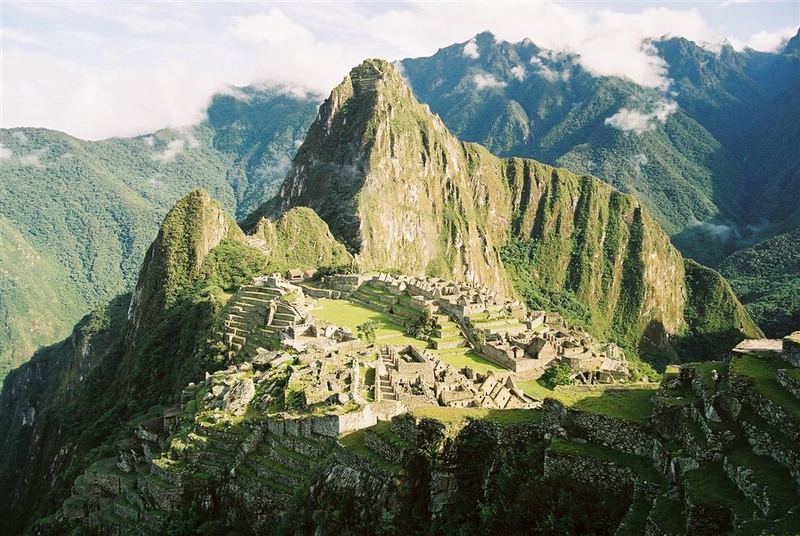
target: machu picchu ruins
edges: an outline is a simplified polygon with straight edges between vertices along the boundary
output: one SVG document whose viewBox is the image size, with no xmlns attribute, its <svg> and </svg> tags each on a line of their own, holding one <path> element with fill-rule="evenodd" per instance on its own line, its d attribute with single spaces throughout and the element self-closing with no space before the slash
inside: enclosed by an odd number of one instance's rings
<svg viewBox="0 0 800 536">
<path fill-rule="evenodd" d="M 58 122 L 79 116 L 82 129 L 114 132 L 91 141 L 51 129 L 46 114 L 34 113 L 41 126 L 0 129 L 0 536 L 523 536 L 800 536 L 800 215 L 796 149 L 800 34 L 793 37 L 785 1 L 707 9 L 494 3 L 369 2 L 260 5 L 168 3 L 56 8 L 11 2 L 1 32 L 15 75 L 40 74 L 23 84 L 17 119 L 35 104 L 59 107 Z M 506 33 L 483 32 L 448 46 L 437 38 L 477 25 L 502 25 Z M 343 65 L 369 50 L 392 53 L 393 62 L 373 57 L 345 71 Z M 402 59 L 402 51 L 436 46 L 433 56 Z M 545 42 L 522 38 L 539 25 Z M 71 61 L 48 56 L 54 42 Z M 731 24 L 750 9 L 752 25 Z M 768 19 L 782 23 L 774 28 L 749 28 Z M 190 91 L 175 91 L 175 82 L 190 79 Z M 72 57 L 85 48 L 92 65 Z M 228 86 L 230 75 L 252 85 Z M 65 94 L 42 100 L 43 90 Z"/>
<path fill-rule="evenodd" d="M 781 341 L 749 340 L 732 349 L 730 361 L 689 364 L 668 370 L 660 386 L 632 382 L 623 350 L 612 344 L 601 343 L 570 325 L 559 314 L 528 310 L 518 302 L 500 299 L 487 289 L 433 278 L 416 278 L 383 273 L 316 276 L 310 272 L 290 281 L 279 273 L 256 277 L 228 300 L 221 333 L 231 365 L 185 387 L 179 403 L 140 423 L 131 436 L 116 443 L 117 456 L 99 461 L 76 480 L 56 519 L 102 530 L 125 530 L 133 522 L 159 532 L 187 490 L 205 482 L 225 482 L 215 498 L 235 505 L 257 533 L 275 522 L 277 513 L 293 508 L 292 497 L 325 473 L 319 489 L 326 490 L 337 471 L 355 471 L 378 487 L 380 502 L 398 492 L 388 482 L 412 456 L 432 440 L 444 451 L 474 424 L 483 423 L 480 434 L 521 434 L 543 444 L 541 479 L 583 480 L 615 497 L 630 497 L 630 506 L 619 525 L 652 536 L 778 530 L 795 522 L 800 474 L 796 441 L 800 440 L 800 384 L 797 359 L 800 342 L 797 333 Z M 528 388 L 556 361 L 567 366 L 575 385 L 543 393 Z M 435 498 L 435 512 L 452 508 L 452 490 Z M 725 378 L 721 385 L 711 380 L 712 367 Z M 375 322 L 371 330 L 364 330 L 362 322 Z M 603 402 L 604 397 L 618 397 L 621 402 Z"/>
</svg>

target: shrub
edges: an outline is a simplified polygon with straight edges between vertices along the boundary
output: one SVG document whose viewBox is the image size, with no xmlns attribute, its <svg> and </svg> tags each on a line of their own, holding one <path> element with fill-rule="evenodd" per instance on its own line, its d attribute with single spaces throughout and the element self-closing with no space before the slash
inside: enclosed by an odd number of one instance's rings
<svg viewBox="0 0 800 536">
<path fill-rule="evenodd" d="M 574 383 L 572 369 L 569 364 L 562 361 L 558 361 L 552 363 L 546 370 L 541 379 L 542 383 L 551 388 L 553 388 L 559 385 L 570 385 Z"/>
<path fill-rule="evenodd" d="M 381 323 L 373 320 L 370 320 L 358 326 L 357 326 L 356 330 L 359 338 L 368 342 L 374 342 L 376 337 L 376 330 L 381 327 Z"/>
</svg>

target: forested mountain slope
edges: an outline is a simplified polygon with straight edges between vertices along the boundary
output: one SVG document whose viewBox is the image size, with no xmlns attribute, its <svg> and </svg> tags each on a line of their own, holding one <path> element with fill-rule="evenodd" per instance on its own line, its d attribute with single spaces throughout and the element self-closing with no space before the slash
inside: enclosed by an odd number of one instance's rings
<svg viewBox="0 0 800 536">
<path fill-rule="evenodd" d="M 148 136 L 87 142 L 59 132 L 40 129 L 13 129 L 0 131 L 0 314 L 0 379 L 14 366 L 28 359 L 39 345 L 49 344 L 65 336 L 76 321 L 94 307 L 131 288 L 148 244 L 152 241 L 167 210 L 181 196 L 196 187 L 204 187 L 232 213 L 248 213 L 285 174 L 294 151 L 316 111 L 316 100 L 293 97 L 281 91 L 244 87 L 229 94 L 215 96 L 208 110 L 208 120 L 186 130 L 163 130 Z"/>
</svg>

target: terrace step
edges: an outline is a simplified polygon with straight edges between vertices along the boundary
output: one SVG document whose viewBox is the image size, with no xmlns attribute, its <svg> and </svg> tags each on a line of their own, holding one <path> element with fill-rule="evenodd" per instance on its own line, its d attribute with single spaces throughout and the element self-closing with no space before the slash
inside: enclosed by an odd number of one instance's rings
<svg viewBox="0 0 800 536">
<path fill-rule="evenodd" d="M 800 496 L 795 485 L 786 468 L 769 457 L 755 454 L 747 443 L 741 442 L 733 447 L 731 451 L 727 453 L 723 462 L 723 469 L 728 477 L 741 493 L 749 497 L 764 517 L 775 518 L 784 515 L 795 505 L 800 503 Z"/>
</svg>

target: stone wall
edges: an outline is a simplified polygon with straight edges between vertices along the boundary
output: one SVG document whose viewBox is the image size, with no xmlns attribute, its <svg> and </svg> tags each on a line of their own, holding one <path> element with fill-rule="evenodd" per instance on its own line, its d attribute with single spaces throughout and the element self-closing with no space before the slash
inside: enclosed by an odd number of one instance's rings
<svg viewBox="0 0 800 536">
<path fill-rule="evenodd" d="M 774 438 L 771 434 L 757 426 L 746 421 L 742 421 L 741 423 L 747 439 L 751 446 L 755 454 L 769 456 L 774 460 L 787 468 L 792 477 L 800 487 L 800 455 L 785 442 Z"/>
<path fill-rule="evenodd" d="M 782 355 L 783 359 L 790 363 L 792 367 L 800 367 L 800 331 L 796 331 L 790 335 L 783 338 L 783 346 Z"/>
<path fill-rule="evenodd" d="M 752 479 L 752 470 L 731 463 L 726 456 L 723 460 L 723 470 L 729 478 L 739 490 L 743 494 L 751 499 L 763 516 L 769 516 L 771 508 L 766 487 L 759 484 Z"/>
<path fill-rule="evenodd" d="M 633 493 L 635 476 L 630 468 L 607 461 L 603 461 L 581 456 L 556 451 L 549 448 L 545 453 L 544 462 L 544 476 L 551 478 L 564 478 L 584 483 L 588 486 L 596 489 L 620 493 Z"/>
<path fill-rule="evenodd" d="M 599 414 L 569 409 L 565 426 L 570 433 L 586 439 L 591 442 L 623 452 L 643 456 L 648 456 L 652 454 L 655 440 L 647 435 L 638 424 L 608 417 Z"/>
<path fill-rule="evenodd" d="M 478 351 L 481 356 L 494 363 L 505 368 L 517 372 L 517 360 L 511 358 L 503 351 L 487 343 L 478 347 Z"/>
<path fill-rule="evenodd" d="M 792 394 L 796 398 L 800 399 L 800 380 L 792 377 L 788 375 L 786 369 L 781 369 L 777 371 L 776 378 L 779 384 Z"/>
<path fill-rule="evenodd" d="M 365 445 L 371 450 L 380 456 L 394 464 L 402 464 L 404 457 L 404 449 L 400 449 L 393 444 L 385 440 L 379 435 L 367 429 L 364 438 Z"/>
<path fill-rule="evenodd" d="M 769 399 L 755 390 L 750 380 L 731 372 L 730 377 L 730 391 L 746 405 L 748 405 L 763 419 L 778 429 L 782 430 L 785 435 L 795 441 L 800 441 L 800 424 L 786 413 L 783 407 Z"/>
</svg>

